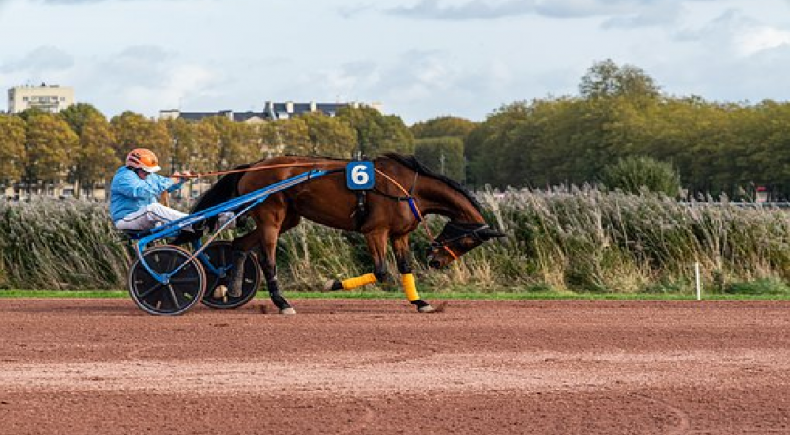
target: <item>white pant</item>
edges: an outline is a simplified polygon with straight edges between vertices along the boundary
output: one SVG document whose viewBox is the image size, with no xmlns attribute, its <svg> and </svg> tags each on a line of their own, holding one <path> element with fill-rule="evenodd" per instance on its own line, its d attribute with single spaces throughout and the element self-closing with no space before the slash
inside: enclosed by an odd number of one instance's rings
<svg viewBox="0 0 790 435">
<path fill-rule="evenodd" d="M 185 217 L 187 214 L 165 206 L 159 203 L 152 203 L 135 212 L 131 213 L 123 218 L 115 222 L 116 228 L 120 230 L 145 230 L 153 228 L 160 224 L 162 224 Z"/>
</svg>

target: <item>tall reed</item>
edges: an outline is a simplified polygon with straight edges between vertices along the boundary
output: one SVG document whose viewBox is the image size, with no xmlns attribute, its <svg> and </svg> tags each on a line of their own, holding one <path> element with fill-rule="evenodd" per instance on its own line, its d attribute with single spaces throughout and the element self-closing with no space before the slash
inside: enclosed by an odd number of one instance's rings
<svg viewBox="0 0 790 435">
<path fill-rule="evenodd" d="M 513 190 L 502 193 L 484 192 L 477 194 L 486 209 L 487 220 L 505 231 L 509 237 L 484 244 L 444 271 L 429 271 L 424 265 L 424 257 L 429 241 L 423 229 L 413 233 L 412 240 L 418 283 L 436 290 L 458 289 L 526 291 L 534 289 L 611 292 L 691 291 L 694 262 L 700 262 L 706 287 L 725 291 L 736 283 L 760 281 L 790 282 L 790 214 L 782 210 L 738 205 L 706 197 L 690 203 L 681 203 L 661 195 L 645 192 L 638 195 L 602 191 L 590 186 L 560 187 L 549 190 Z M 0 288 L 80 289 L 123 288 L 129 261 L 128 247 L 109 222 L 105 203 L 41 200 L 25 203 L 0 203 Z M 327 278 L 355 276 L 373 270 L 361 235 L 337 231 L 306 221 L 282 237 L 278 249 L 278 269 L 286 290 L 316 290 Z M 437 234 L 444 221 L 433 216 L 428 222 Z M 397 272 L 390 254 L 390 272 Z"/>
</svg>

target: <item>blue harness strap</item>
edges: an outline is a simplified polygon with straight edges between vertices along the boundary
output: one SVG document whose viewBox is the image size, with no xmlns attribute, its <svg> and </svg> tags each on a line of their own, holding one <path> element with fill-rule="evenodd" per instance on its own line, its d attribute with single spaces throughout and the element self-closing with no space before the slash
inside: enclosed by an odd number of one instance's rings
<svg viewBox="0 0 790 435">
<path fill-rule="evenodd" d="M 412 213 L 416 219 L 418 223 L 423 221 L 422 220 L 422 219 L 419 212 L 418 211 L 413 197 L 409 196 L 407 200 L 409 206 Z"/>
</svg>

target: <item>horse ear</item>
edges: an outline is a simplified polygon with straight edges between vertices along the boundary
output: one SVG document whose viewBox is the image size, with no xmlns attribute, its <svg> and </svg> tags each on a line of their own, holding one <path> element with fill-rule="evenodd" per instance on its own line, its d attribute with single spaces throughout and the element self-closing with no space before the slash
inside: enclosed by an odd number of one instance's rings
<svg viewBox="0 0 790 435">
<path fill-rule="evenodd" d="M 487 228 L 487 229 L 484 230 L 480 232 L 480 236 L 485 240 L 490 240 L 488 239 L 506 237 L 506 234 L 503 233 L 497 230 Z"/>
</svg>

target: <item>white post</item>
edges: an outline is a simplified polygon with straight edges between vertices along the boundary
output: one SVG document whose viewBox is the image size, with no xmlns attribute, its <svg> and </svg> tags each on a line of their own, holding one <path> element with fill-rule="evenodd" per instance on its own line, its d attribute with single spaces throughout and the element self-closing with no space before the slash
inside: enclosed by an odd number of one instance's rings
<svg viewBox="0 0 790 435">
<path fill-rule="evenodd" d="M 696 297 L 698 301 L 701 300 L 701 291 L 702 289 L 700 271 L 700 266 L 699 262 L 695 262 L 694 269 L 695 269 L 696 291 Z"/>
</svg>

